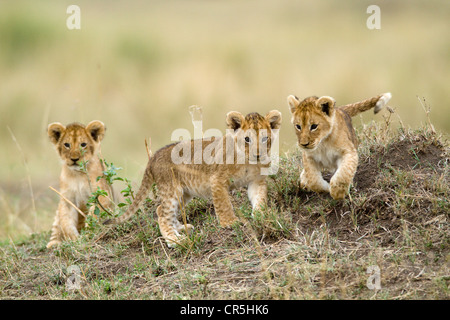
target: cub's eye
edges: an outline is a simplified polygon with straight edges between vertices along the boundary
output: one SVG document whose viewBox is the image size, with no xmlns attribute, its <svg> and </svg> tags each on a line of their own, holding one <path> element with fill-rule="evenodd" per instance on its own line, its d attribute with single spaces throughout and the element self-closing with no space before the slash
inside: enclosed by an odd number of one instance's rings
<svg viewBox="0 0 450 320">
<path fill-rule="evenodd" d="M 301 130 L 301 125 L 297 124 L 295 126 L 297 130 Z"/>
<path fill-rule="evenodd" d="M 248 143 L 252 142 L 251 141 L 250 137 L 246 136 L 245 138 L 245 142 Z"/>
<path fill-rule="evenodd" d="M 267 143 L 268 139 L 268 137 L 262 137 L 261 142 L 262 143 L 264 144 Z"/>
<path fill-rule="evenodd" d="M 70 148 L 70 144 L 68 143 L 64 143 L 64 145 L 66 148 Z"/>
<path fill-rule="evenodd" d="M 315 130 L 316 128 L 317 130 L 318 125 L 316 124 L 312 124 L 311 127 L 311 131 Z"/>
<path fill-rule="evenodd" d="M 88 145 L 86 143 L 82 143 L 79 145 L 83 148 L 84 148 Z"/>
</svg>

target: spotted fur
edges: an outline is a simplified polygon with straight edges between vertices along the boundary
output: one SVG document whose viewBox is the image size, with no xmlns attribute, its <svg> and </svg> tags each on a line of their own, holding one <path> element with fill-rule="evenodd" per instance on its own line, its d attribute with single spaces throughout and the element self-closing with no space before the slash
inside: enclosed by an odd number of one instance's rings
<svg viewBox="0 0 450 320">
<path fill-rule="evenodd" d="M 166 146 L 157 151 L 150 159 L 147 165 L 140 188 L 133 202 L 123 215 L 108 223 L 120 223 L 131 217 L 138 209 L 141 203 L 145 200 L 152 185 L 156 184 L 161 204 L 157 207 L 158 222 L 161 233 L 171 247 L 184 239 L 180 232 L 188 232 L 194 227 L 190 224 L 180 223 L 178 216 L 179 212 L 193 197 L 212 198 L 216 215 L 221 226 L 226 227 L 234 223 L 237 219 L 234 213 L 229 193 L 230 189 L 248 186 L 248 195 L 254 211 L 260 209 L 266 202 L 267 193 L 266 176 L 261 173 L 261 169 L 270 166 L 261 155 L 269 155 L 273 136 L 272 129 L 279 129 L 281 122 L 281 113 L 275 110 L 270 112 L 264 117 L 255 112 L 244 117 L 241 113 L 234 111 L 227 114 L 227 126 L 230 132 L 222 137 L 209 140 L 186 140 Z M 201 153 L 210 150 L 215 161 L 207 164 L 204 158 L 199 161 L 194 161 L 198 155 L 195 151 L 200 146 Z M 173 153 L 178 154 L 190 153 L 189 163 L 173 163 Z M 262 129 L 266 129 L 267 135 L 263 142 L 247 143 L 246 138 L 251 139 L 262 135 Z M 238 155 L 245 155 L 245 163 L 238 164 Z M 234 141 L 232 150 L 226 147 L 228 141 Z M 218 152 L 216 146 L 221 146 L 226 152 Z M 265 148 L 265 152 L 260 152 Z"/>
</svg>

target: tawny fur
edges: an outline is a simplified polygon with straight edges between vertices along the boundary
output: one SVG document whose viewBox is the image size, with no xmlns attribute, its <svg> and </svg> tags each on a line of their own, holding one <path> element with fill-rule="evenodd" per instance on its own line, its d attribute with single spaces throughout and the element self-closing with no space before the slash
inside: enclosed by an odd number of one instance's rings
<svg viewBox="0 0 450 320">
<path fill-rule="evenodd" d="M 104 167 L 99 157 L 100 149 L 100 144 L 104 136 L 105 130 L 104 124 L 100 121 L 95 120 L 91 122 L 86 126 L 79 123 L 72 123 L 66 126 L 59 123 L 53 123 L 48 126 L 48 135 L 62 161 L 62 169 L 60 177 L 60 193 L 86 215 L 90 213 L 86 204 L 93 191 L 99 187 L 107 192 L 112 198 L 113 194 L 111 186 L 106 183 L 105 179 L 101 179 L 97 182 L 97 177 L 103 176 Z M 49 243 L 47 245 L 47 249 L 60 243 L 64 240 L 74 240 L 78 238 L 79 234 L 85 223 L 85 216 L 82 215 L 69 203 L 61 197 L 57 210 Z M 99 200 L 103 207 L 110 210 L 113 206 L 111 199 L 101 196 Z M 87 173 L 82 171 L 80 165 L 82 162 L 86 162 Z"/>
<path fill-rule="evenodd" d="M 149 160 L 139 189 L 133 202 L 123 215 L 108 223 L 121 223 L 134 214 L 148 195 L 150 189 L 155 182 L 161 203 L 157 208 L 158 222 L 161 233 L 170 247 L 183 240 L 182 231 L 189 232 L 193 225 L 182 223 L 178 220 L 178 213 L 193 197 L 212 198 L 216 215 L 221 226 L 226 227 L 234 223 L 237 219 L 234 213 L 229 194 L 230 189 L 248 186 L 248 196 L 255 211 L 266 204 L 267 192 L 266 177 L 261 170 L 269 166 L 268 158 L 263 159 L 261 155 L 270 155 L 271 141 L 274 137 L 272 129 L 279 129 L 281 122 L 281 115 L 279 111 L 273 110 L 264 117 L 256 113 L 252 113 L 244 117 L 240 112 L 231 112 L 227 114 L 227 125 L 231 132 L 223 137 L 210 140 L 191 140 L 183 141 L 166 146 L 157 151 Z M 174 163 L 173 154 L 179 154 L 190 151 L 189 163 Z M 263 131 L 267 133 L 267 137 L 264 142 L 255 140 L 245 143 L 245 136 L 257 139 L 249 133 L 254 132 L 255 136 L 261 138 Z M 207 160 L 198 158 L 199 153 L 213 154 L 214 161 L 207 163 Z M 238 154 L 245 154 L 245 162 L 238 164 Z M 223 152 L 216 152 L 218 146 L 222 146 Z M 228 148 L 227 141 L 231 143 L 232 149 Z M 195 152 L 196 148 L 202 152 Z"/>
<path fill-rule="evenodd" d="M 351 117 L 373 108 L 375 113 L 379 112 L 391 98 L 390 92 L 359 102 L 335 108 L 335 102 L 333 98 L 325 96 L 320 98 L 316 97 L 309 97 L 301 101 L 293 95 L 288 96 L 288 103 L 292 116 L 292 122 L 296 131 L 299 146 L 302 150 L 303 170 L 300 176 L 300 183 L 303 188 L 317 192 L 329 192 L 334 199 L 343 199 L 348 192 L 356 171 L 358 163 L 357 144 L 356 136 L 352 124 Z M 329 183 L 323 179 L 322 173 L 324 169 L 334 173 Z"/>
</svg>

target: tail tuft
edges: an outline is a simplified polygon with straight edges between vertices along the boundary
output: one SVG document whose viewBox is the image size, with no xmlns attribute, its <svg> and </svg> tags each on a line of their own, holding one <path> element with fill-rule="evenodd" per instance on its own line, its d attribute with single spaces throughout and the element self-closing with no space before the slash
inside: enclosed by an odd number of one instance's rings
<svg viewBox="0 0 450 320">
<path fill-rule="evenodd" d="M 381 96 L 377 102 L 375 106 L 374 111 L 375 115 L 377 113 L 388 103 L 392 96 L 390 92 L 389 92 L 381 95 Z"/>
<path fill-rule="evenodd" d="M 391 98 L 391 93 L 386 93 L 358 102 L 341 106 L 340 109 L 347 113 L 351 118 L 357 115 L 370 109 L 374 108 L 374 113 L 378 113 L 387 103 Z"/>
</svg>

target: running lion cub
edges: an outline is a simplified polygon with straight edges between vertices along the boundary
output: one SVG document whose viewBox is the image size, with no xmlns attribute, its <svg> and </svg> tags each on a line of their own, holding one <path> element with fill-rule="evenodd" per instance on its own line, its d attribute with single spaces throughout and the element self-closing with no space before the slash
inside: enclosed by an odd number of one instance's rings
<svg viewBox="0 0 450 320">
<path fill-rule="evenodd" d="M 302 101 L 290 94 L 287 99 L 292 116 L 292 122 L 295 128 L 299 146 L 302 150 L 303 168 L 300 177 L 301 187 L 317 192 L 329 192 L 333 199 L 343 199 L 348 192 L 358 165 L 357 142 L 355 132 L 350 118 L 374 107 L 374 113 L 378 113 L 392 97 L 389 92 L 363 101 L 335 108 L 335 99 L 325 96 L 319 98 L 314 96 L 306 98 Z M 329 183 L 324 180 L 321 172 L 323 168 L 335 172 Z"/>
<path fill-rule="evenodd" d="M 229 194 L 229 189 L 248 186 L 248 196 L 254 211 L 262 207 L 266 201 L 267 193 L 266 176 L 263 171 L 269 167 L 271 144 L 276 138 L 274 129 L 280 129 L 281 115 L 280 111 L 272 110 L 264 117 L 256 113 L 251 113 L 244 117 L 241 113 L 234 111 L 227 114 L 227 135 L 209 140 L 186 140 L 165 146 L 157 151 L 149 160 L 139 189 L 133 202 L 125 213 L 112 221 L 108 220 L 105 224 L 123 222 L 133 215 L 147 196 L 149 191 L 155 182 L 161 202 L 157 209 L 158 220 L 160 231 L 170 247 L 180 243 L 185 238 L 179 234 L 183 231 L 188 233 L 193 226 L 179 221 L 177 215 L 182 206 L 186 204 L 195 196 L 205 198 L 212 197 L 215 211 L 221 226 L 226 227 L 234 223 L 237 219 L 234 213 Z"/>
<path fill-rule="evenodd" d="M 86 126 L 79 123 L 72 123 L 65 126 L 58 122 L 52 123 L 48 126 L 48 135 L 62 161 L 62 169 L 60 177 L 60 193 L 65 197 L 60 199 L 52 229 L 50 240 L 46 247 L 49 248 L 60 243 L 66 239 L 74 240 L 78 238 L 80 230 L 84 227 L 86 216 L 89 212 L 86 204 L 92 192 L 91 187 L 96 190 L 97 186 L 106 191 L 112 196 L 112 187 L 106 183 L 105 179 L 96 179 L 103 176 L 104 167 L 98 155 L 100 152 L 100 144 L 104 136 L 106 128 L 102 122 L 96 120 L 91 122 Z M 99 196 L 99 201 L 104 208 L 111 209 L 113 206 L 112 200 L 103 196 Z M 83 215 L 71 205 L 73 204 L 83 213 Z M 85 166 L 83 171 L 81 166 L 83 162 Z M 68 203 L 68 199 L 72 204 Z"/>
</svg>

